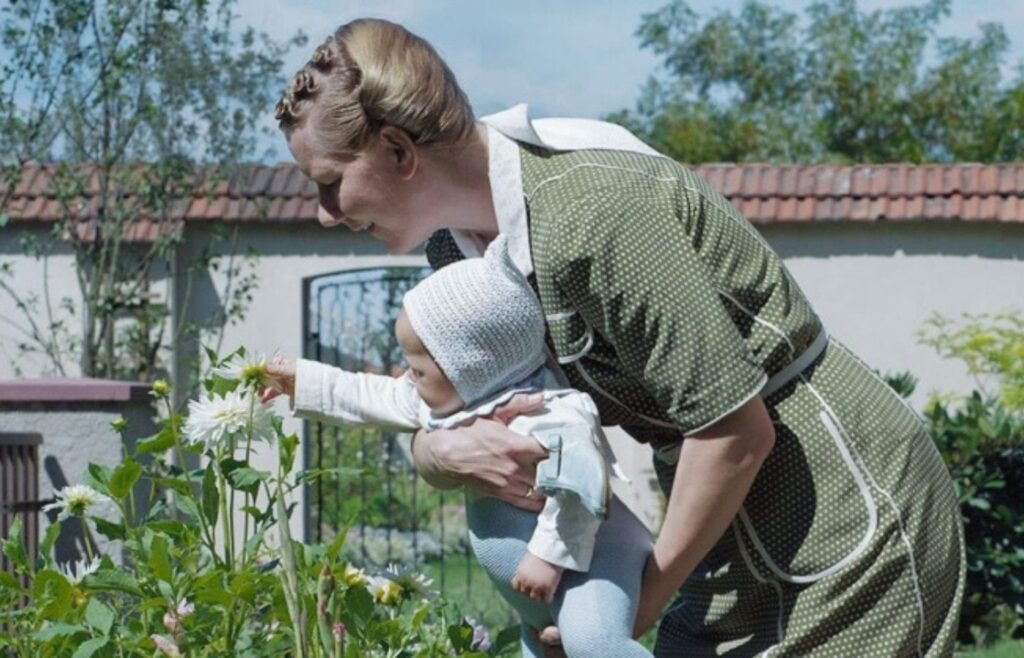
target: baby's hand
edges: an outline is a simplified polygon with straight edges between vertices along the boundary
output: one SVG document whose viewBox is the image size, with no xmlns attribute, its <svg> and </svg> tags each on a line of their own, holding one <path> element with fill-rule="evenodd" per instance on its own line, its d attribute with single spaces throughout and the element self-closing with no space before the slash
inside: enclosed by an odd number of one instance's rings
<svg viewBox="0 0 1024 658">
<path fill-rule="evenodd" d="M 551 602 L 562 576 L 563 568 L 549 563 L 527 552 L 520 562 L 511 583 L 513 589 L 535 600 L 543 602 Z"/>
<path fill-rule="evenodd" d="M 271 359 L 267 365 L 267 372 L 273 380 L 270 386 L 260 387 L 259 392 L 261 402 L 266 403 L 282 394 L 287 395 L 290 399 L 294 397 L 294 393 L 296 369 L 296 363 L 294 359 L 279 356 Z"/>
</svg>

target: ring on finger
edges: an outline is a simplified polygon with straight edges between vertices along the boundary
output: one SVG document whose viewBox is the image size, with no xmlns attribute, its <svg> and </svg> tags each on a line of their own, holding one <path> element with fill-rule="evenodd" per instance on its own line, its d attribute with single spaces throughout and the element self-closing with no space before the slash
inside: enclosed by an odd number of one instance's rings
<svg viewBox="0 0 1024 658">
<path fill-rule="evenodd" d="M 533 497 L 534 491 L 535 491 L 533 486 L 532 485 L 528 485 L 526 492 L 523 497 L 529 499 Z"/>
</svg>

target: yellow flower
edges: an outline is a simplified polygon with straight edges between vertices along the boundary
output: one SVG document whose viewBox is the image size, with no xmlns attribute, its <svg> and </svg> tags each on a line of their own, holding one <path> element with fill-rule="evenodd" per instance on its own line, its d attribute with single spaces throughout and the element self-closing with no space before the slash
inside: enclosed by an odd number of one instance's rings
<svg viewBox="0 0 1024 658">
<path fill-rule="evenodd" d="M 345 568 L 342 578 L 345 583 L 351 587 L 365 587 L 369 581 L 364 571 L 348 564 Z"/>
<path fill-rule="evenodd" d="M 389 579 L 382 577 L 374 577 L 370 579 L 370 592 L 376 602 L 386 605 L 393 605 L 398 603 L 402 597 L 403 591 L 401 585 Z"/>
</svg>

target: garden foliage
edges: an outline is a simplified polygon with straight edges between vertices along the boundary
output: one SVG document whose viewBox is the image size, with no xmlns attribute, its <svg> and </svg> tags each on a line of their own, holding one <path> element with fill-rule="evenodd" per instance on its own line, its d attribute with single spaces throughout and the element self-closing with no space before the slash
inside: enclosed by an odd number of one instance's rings
<svg viewBox="0 0 1024 658">
<path fill-rule="evenodd" d="M 308 545 L 293 539 L 289 533 L 287 495 L 327 472 L 295 469 L 299 438 L 283 433 L 281 422 L 255 394 L 266 381 L 265 361 L 247 360 L 241 350 L 224 362 L 209 354 L 216 370 L 204 382 L 202 399 L 191 401 L 187 417 L 171 409 L 169 388 L 163 380 L 154 383 L 153 394 L 168 416 L 157 434 L 137 442 L 115 469 L 92 464 L 82 484 L 63 489 L 52 506 L 61 519 L 49 526 L 37 556 L 28 555 L 19 526 L 2 543 L 3 552 L 16 567 L 16 574 L 0 573 L 0 648 L 20 658 L 43 656 L 155 656 L 324 657 L 498 655 L 517 644 L 518 628 L 506 629 L 492 642 L 486 633 L 437 596 L 426 577 L 396 566 L 367 572 L 345 561 L 342 532 L 329 544 Z M 84 558 L 73 565 L 56 563 L 51 551 L 66 523 L 82 529 Z M 255 441 L 276 443 L 279 457 L 274 471 L 258 470 L 251 461 Z M 96 534 L 124 547 L 124 566 L 97 552 Z M 360 471 L 339 467 L 329 473 L 355 475 Z M 198 468 L 181 468 L 198 456 L 204 464 Z M 244 520 L 236 522 L 235 508 L 245 510 Z M 126 432 L 124 422 L 116 422 L 113 431 Z M 169 452 L 177 457 L 173 465 L 164 458 Z"/>
<path fill-rule="evenodd" d="M 962 642 L 986 645 L 1005 637 L 1024 637 L 1024 498 L 1024 320 L 1017 314 L 966 316 L 961 323 L 935 316 L 922 333 L 922 340 L 947 357 L 959 359 L 976 378 L 976 390 L 965 398 L 933 396 L 923 414 L 956 484 L 964 521 L 967 567 L 967 581 L 959 637 Z M 913 389 L 913 378 L 906 375 L 890 379 L 890 384 L 900 393 L 908 396 Z"/>
</svg>

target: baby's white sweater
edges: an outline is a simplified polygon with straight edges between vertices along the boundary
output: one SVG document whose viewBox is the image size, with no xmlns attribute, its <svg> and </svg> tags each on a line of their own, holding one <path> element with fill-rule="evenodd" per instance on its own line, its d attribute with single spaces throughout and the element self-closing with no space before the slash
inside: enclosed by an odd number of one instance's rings
<svg viewBox="0 0 1024 658">
<path fill-rule="evenodd" d="M 487 416 L 517 393 L 531 390 L 512 387 L 474 407 L 443 418 L 434 417 L 407 375 L 397 378 L 367 373 L 354 373 L 314 361 L 299 359 L 296 366 L 294 414 L 305 419 L 344 425 L 372 425 L 395 431 L 408 432 L 423 428 L 454 427 L 474 417 Z M 548 496 L 528 546 L 530 553 L 552 564 L 584 573 L 589 569 L 594 548 L 594 540 L 601 521 L 592 514 L 572 495 Z M 596 407 L 589 395 L 573 389 L 558 388 L 554 376 L 545 371 L 542 386 L 545 403 L 543 409 L 514 418 L 507 427 L 520 435 L 533 436 L 539 431 L 577 426 L 586 426 L 602 454 L 610 457 L 611 453 L 601 427 Z"/>
</svg>

